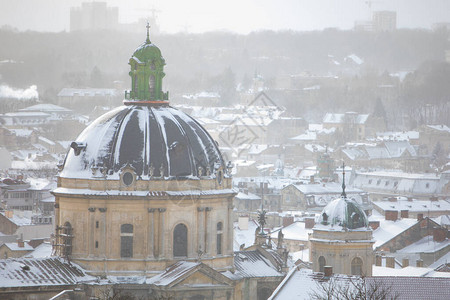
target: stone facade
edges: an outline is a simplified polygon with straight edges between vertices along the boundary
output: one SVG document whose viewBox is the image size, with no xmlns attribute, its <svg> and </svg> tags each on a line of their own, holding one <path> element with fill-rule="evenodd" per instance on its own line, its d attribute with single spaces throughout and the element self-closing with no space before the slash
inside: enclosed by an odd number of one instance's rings
<svg viewBox="0 0 450 300">
<path fill-rule="evenodd" d="M 187 229 L 186 252 L 181 259 L 194 260 L 201 256 L 203 262 L 219 270 L 230 270 L 233 265 L 232 238 L 232 200 L 234 195 L 231 189 L 223 189 L 231 186 L 231 179 L 224 179 L 222 187 L 214 180 L 202 180 L 194 182 L 176 182 L 160 180 L 148 181 L 135 181 L 135 185 L 130 187 L 122 187 L 120 181 L 106 180 L 88 180 L 59 178 L 59 188 L 55 190 L 56 217 L 58 226 L 62 228 L 69 224 L 73 231 L 71 259 L 93 274 L 109 274 L 134 272 L 140 274 L 151 273 L 157 270 L 162 270 L 181 258 L 175 256 L 174 249 L 175 244 L 174 237 L 175 227 L 179 224 L 184 224 Z M 192 195 L 180 196 L 169 196 L 166 191 L 186 191 L 186 184 L 201 190 L 216 190 L 211 195 L 203 196 Z M 126 235 L 131 242 L 131 256 L 124 258 L 121 254 L 121 241 Z M 156 191 L 153 196 L 138 196 L 138 191 Z M 133 225 L 131 232 L 120 232 L 123 224 Z M 97 195 L 104 191 L 111 193 L 117 190 L 117 195 Z M 80 188 L 88 188 L 90 195 L 82 194 L 85 190 L 77 192 Z M 216 243 L 220 243 L 221 250 Z"/>
<path fill-rule="evenodd" d="M 310 240 L 311 246 L 311 251 L 310 256 L 313 263 L 313 272 L 323 272 L 323 266 L 333 266 L 333 272 L 339 274 L 372 276 L 373 253 L 372 246 L 374 242 L 372 239 L 372 229 L 350 230 L 318 230 L 316 227 Z M 359 267 L 361 272 L 357 271 Z"/>
</svg>

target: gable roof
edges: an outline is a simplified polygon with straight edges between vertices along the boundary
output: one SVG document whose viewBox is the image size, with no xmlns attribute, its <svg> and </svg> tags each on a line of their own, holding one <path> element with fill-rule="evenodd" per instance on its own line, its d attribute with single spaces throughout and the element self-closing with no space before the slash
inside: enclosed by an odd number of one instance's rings
<svg viewBox="0 0 450 300">
<path fill-rule="evenodd" d="M 272 263 L 270 259 L 266 258 L 259 249 L 254 250 L 236 251 L 235 256 L 234 262 L 236 268 L 235 277 L 239 278 L 258 277 L 273 277 L 284 276 L 283 273 L 278 271 L 276 266 Z"/>
<path fill-rule="evenodd" d="M 151 278 L 147 280 L 147 284 L 151 284 L 163 288 L 169 288 L 181 283 L 197 272 L 200 272 L 217 282 L 216 285 L 220 286 L 224 286 L 231 285 L 232 281 L 228 278 L 210 267 L 200 262 L 179 261 L 174 264 L 170 266 L 162 273 Z M 211 285 L 211 279 L 206 283 L 199 283 L 200 285 L 205 284 Z"/>
</svg>

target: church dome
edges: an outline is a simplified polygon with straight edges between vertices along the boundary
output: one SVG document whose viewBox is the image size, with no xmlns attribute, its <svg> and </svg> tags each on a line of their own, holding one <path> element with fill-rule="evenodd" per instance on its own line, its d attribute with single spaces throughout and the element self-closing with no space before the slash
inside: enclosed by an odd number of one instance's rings
<svg viewBox="0 0 450 300">
<path fill-rule="evenodd" d="M 323 227 L 323 225 L 331 227 L 341 227 L 351 229 L 364 228 L 368 226 L 368 218 L 364 212 L 355 201 L 346 198 L 343 196 L 339 198 L 334 200 L 327 205 L 323 210 L 318 220 L 319 226 Z"/>
<path fill-rule="evenodd" d="M 144 179 L 158 177 L 167 179 L 184 178 L 190 178 L 194 179 L 202 176 L 214 174 L 219 168 L 224 168 L 223 160 L 215 142 L 201 125 L 184 113 L 169 106 L 157 105 L 129 105 L 119 107 L 100 117 L 84 130 L 72 144 L 63 166 L 60 176 L 68 178 L 90 178 L 105 176 L 109 179 L 115 179 L 119 178 L 121 170 L 127 166 L 134 170 L 137 177 Z"/>
<path fill-rule="evenodd" d="M 148 41 L 139 46 L 135 51 L 132 56 L 133 58 L 137 59 L 141 62 L 144 62 L 154 60 L 160 60 L 164 63 L 165 62 L 163 57 L 159 48 L 148 40 Z"/>
</svg>

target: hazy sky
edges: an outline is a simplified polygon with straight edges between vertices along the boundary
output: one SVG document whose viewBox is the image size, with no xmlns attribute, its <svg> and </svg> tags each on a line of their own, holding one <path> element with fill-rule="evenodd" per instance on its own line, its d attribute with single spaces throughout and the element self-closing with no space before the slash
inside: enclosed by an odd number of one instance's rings
<svg viewBox="0 0 450 300">
<path fill-rule="evenodd" d="M 356 20 L 368 20 L 371 14 L 367 3 L 371 2 L 371 10 L 393 10 L 397 12 L 397 28 L 431 28 L 432 24 L 438 22 L 450 22 L 450 0 L 381 0 L 377 1 L 359 0 L 228 0 L 224 1 L 208 0 L 107 0 L 109 6 L 118 6 L 120 22 L 125 23 L 133 22 L 140 17 L 145 17 L 150 14 L 149 9 L 154 8 L 158 10 L 158 22 L 162 31 L 167 32 L 176 32 L 186 30 L 193 32 L 200 32 L 218 30 L 224 30 L 242 33 L 264 29 L 319 30 L 330 27 L 337 27 L 341 29 L 351 29 Z M 80 6 L 81 2 L 92 2 L 84 0 L 0 0 L 0 26 L 9 25 L 22 30 L 53 31 L 69 30 L 69 12 L 71 6 Z"/>
</svg>

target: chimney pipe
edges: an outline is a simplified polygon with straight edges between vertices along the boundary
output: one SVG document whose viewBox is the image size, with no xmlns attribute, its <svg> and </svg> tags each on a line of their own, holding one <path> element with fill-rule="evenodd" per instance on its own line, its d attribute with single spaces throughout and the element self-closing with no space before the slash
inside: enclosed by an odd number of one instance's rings
<svg viewBox="0 0 450 300">
<path fill-rule="evenodd" d="M 380 255 L 376 255 L 375 260 L 375 265 L 378 266 L 382 266 L 382 256 Z"/>
<path fill-rule="evenodd" d="M 417 216 L 417 221 L 421 221 L 425 218 L 423 218 L 423 213 L 418 213 Z"/>
<path fill-rule="evenodd" d="M 369 225 L 372 229 L 373 230 L 377 230 L 375 229 L 379 228 L 380 224 L 380 221 L 369 221 Z"/>
<path fill-rule="evenodd" d="M 313 217 L 309 217 L 304 219 L 305 223 L 305 229 L 310 229 L 314 227 L 315 223 L 315 218 Z"/>
<path fill-rule="evenodd" d="M 447 229 L 438 227 L 437 228 L 433 228 L 433 240 L 436 242 L 442 242 L 446 239 L 447 235 Z"/>
<path fill-rule="evenodd" d="M 386 259 L 386 267 L 389 268 L 395 268 L 395 257 L 391 256 L 387 256 Z"/>
<path fill-rule="evenodd" d="M 403 258 L 402 261 L 402 268 L 408 267 L 409 265 L 409 259 L 407 258 Z"/>
<path fill-rule="evenodd" d="M 332 266 L 324 266 L 324 276 L 327 277 L 331 277 L 333 273 L 333 269 Z"/>
<path fill-rule="evenodd" d="M 416 267 L 423 267 L 423 260 L 422 259 L 418 259 L 416 262 Z"/>
<path fill-rule="evenodd" d="M 401 210 L 401 218 L 408 218 L 409 216 L 409 211 L 407 210 Z"/>
<path fill-rule="evenodd" d="M 396 221 L 398 218 L 398 211 L 396 210 L 386 210 L 385 213 L 385 220 Z"/>
</svg>

